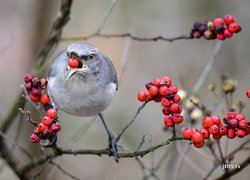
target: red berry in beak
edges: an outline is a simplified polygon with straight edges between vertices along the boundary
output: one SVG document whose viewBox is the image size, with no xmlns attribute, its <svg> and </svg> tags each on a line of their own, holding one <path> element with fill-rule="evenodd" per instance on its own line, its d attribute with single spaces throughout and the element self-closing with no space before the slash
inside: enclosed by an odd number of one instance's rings
<svg viewBox="0 0 250 180">
<path fill-rule="evenodd" d="M 72 58 L 68 60 L 68 65 L 72 68 L 77 68 L 79 65 L 78 59 L 74 58 Z"/>
</svg>

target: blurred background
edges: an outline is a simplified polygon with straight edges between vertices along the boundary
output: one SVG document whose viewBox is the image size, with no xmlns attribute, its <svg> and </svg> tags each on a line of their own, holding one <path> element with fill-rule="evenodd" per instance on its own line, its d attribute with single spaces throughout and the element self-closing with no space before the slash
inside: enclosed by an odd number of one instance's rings
<svg viewBox="0 0 250 180">
<path fill-rule="evenodd" d="M 231 78 L 239 80 L 237 90 L 234 97 L 235 102 L 242 100 L 246 101 L 245 115 L 250 118 L 249 103 L 245 97 L 245 91 L 249 86 L 250 70 L 250 55 L 249 51 L 250 41 L 249 21 L 250 13 L 250 4 L 248 0 L 229 1 L 225 0 L 218 1 L 214 0 L 207 1 L 189 0 L 182 1 L 160 0 L 118 0 L 114 8 L 101 32 L 109 34 L 125 33 L 130 32 L 138 36 L 151 37 L 161 35 L 167 37 L 173 37 L 189 33 L 195 20 L 210 20 L 228 14 L 233 15 L 244 30 L 230 39 L 224 41 L 210 73 L 197 95 L 202 103 L 210 108 L 216 99 L 207 88 L 207 84 L 214 83 L 219 87 L 221 83 L 220 76 L 226 72 Z M 112 38 L 108 39 L 95 37 L 86 41 L 96 46 L 110 58 L 117 70 L 120 82 L 119 89 L 111 105 L 104 113 L 106 121 L 117 135 L 131 119 L 141 103 L 136 98 L 138 91 L 143 90 L 145 83 L 152 80 L 156 77 L 167 75 L 171 77 L 176 85 L 181 86 L 181 78 L 185 83 L 185 91 L 190 92 L 210 58 L 216 41 L 207 41 L 203 39 L 195 40 L 182 40 L 171 43 L 163 41 L 151 42 L 140 42 L 125 38 Z M 0 0 L 0 82 L 1 86 L 0 101 L 0 120 L 7 115 L 20 91 L 20 86 L 23 82 L 23 77 L 26 73 L 30 73 L 38 52 L 42 48 L 52 24 L 58 14 L 60 6 L 60 0 L 52 1 L 12 0 L 8 1 Z M 133 159 L 121 159 L 118 165 L 113 158 L 84 155 L 73 156 L 68 154 L 55 159 L 63 168 L 81 179 L 141 179 L 143 175 L 137 162 Z M 188 142 L 177 142 L 154 151 L 154 159 L 156 164 L 164 155 L 168 156 L 157 173 L 160 179 L 202 179 L 214 163 L 205 157 L 210 155 L 204 150 L 197 150 L 190 146 L 187 158 L 177 172 L 179 153 Z M 59 134 L 58 146 L 70 148 L 82 148 L 99 149 L 107 146 L 107 136 L 101 121 L 97 118 L 82 118 L 74 117 L 63 112 L 59 112 L 62 130 Z M 146 134 L 146 143 L 142 148 L 150 147 L 149 140 L 151 136 L 155 145 L 171 137 L 170 132 L 163 131 L 163 117 L 160 106 L 150 102 L 139 116 L 136 121 L 123 136 L 122 143 L 132 149 L 136 149 L 141 141 L 142 136 Z M 93 33 L 99 26 L 103 17 L 111 5 L 112 0 L 95 0 L 89 1 L 73 0 L 70 20 L 64 29 L 62 37 L 83 36 Z M 33 154 L 40 154 L 39 145 L 31 144 L 28 140 L 33 128 L 31 124 L 26 122 L 20 114 L 7 134 Z M 49 165 L 38 179 L 71 179 L 53 166 Z M 47 76 L 49 66 L 53 59 L 61 50 L 65 49 L 70 42 L 60 42 L 56 49 L 50 54 L 48 62 L 43 71 L 43 77 Z M 11 169 L 0 159 L 0 179 L 18 179 Z M 250 166 L 230 179 L 248 179 Z M 250 154 L 249 151 L 244 151 L 237 156 L 233 163 L 239 163 Z M 228 152 L 243 141 L 238 139 L 230 140 Z M 142 159 L 146 166 L 150 167 L 152 163 L 152 156 L 148 155 Z M 224 101 L 216 113 L 222 117 L 226 110 Z M 12 149 L 21 162 L 26 160 L 17 149 Z M 216 177 L 222 173 L 222 169 L 218 168 L 211 178 Z M 35 111 L 31 114 L 34 119 L 37 117 Z M 32 110 L 31 106 L 27 105 L 26 109 Z"/>
</svg>

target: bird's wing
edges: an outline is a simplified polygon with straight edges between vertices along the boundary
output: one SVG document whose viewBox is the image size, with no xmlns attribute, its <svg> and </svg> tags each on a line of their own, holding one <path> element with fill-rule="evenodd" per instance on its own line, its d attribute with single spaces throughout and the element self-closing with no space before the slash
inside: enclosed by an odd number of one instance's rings
<svg viewBox="0 0 250 180">
<path fill-rule="evenodd" d="M 110 69 L 111 71 L 110 76 L 111 74 L 110 79 L 111 77 L 111 82 L 115 83 L 116 87 L 116 90 L 118 90 L 118 80 L 116 71 L 114 66 L 112 62 L 108 57 L 103 54 L 101 54 L 106 61 L 109 67 L 112 67 Z"/>
</svg>

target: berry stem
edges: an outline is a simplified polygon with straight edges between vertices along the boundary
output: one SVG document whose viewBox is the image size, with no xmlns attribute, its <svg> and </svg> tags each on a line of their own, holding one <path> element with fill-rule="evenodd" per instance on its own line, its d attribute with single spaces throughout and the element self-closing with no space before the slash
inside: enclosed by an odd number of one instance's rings
<svg viewBox="0 0 250 180">
<path fill-rule="evenodd" d="M 19 108 L 19 111 L 23 114 L 27 115 L 28 116 L 27 121 L 28 121 L 36 127 L 37 125 L 37 121 L 36 123 L 33 119 L 32 121 L 31 114 L 31 112 L 30 111 L 26 111 L 21 108 Z"/>
</svg>

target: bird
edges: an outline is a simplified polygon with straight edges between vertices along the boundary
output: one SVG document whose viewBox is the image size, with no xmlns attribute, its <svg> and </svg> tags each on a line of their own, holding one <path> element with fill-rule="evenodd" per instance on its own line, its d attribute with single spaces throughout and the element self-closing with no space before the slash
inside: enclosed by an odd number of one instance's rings
<svg viewBox="0 0 250 180">
<path fill-rule="evenodd" d="M 118 88 L 118 82 L 116 70 L 111 60 L 96 47 L 88 43 L 82 42 L 74 42 L 76 43 L 69 44 L 67 48 L 57 55 L 51 65 L 48 75 L 48 92 L 53 104 L 54 108 L 59 109 L 75 116 L 86 117 L 98 115 L 100 118 L 108 134 L 109 145 L 107 149 L 109 156 L 113 155 L 116 161 L 118 162 L 117 144 L 114 136 L 110 131 L 103 117 L 102 113 L 110 104 Z M 68 63 L 72 58 L 77 59 L 79 66 L 71 68 Z"/>
</svg>

